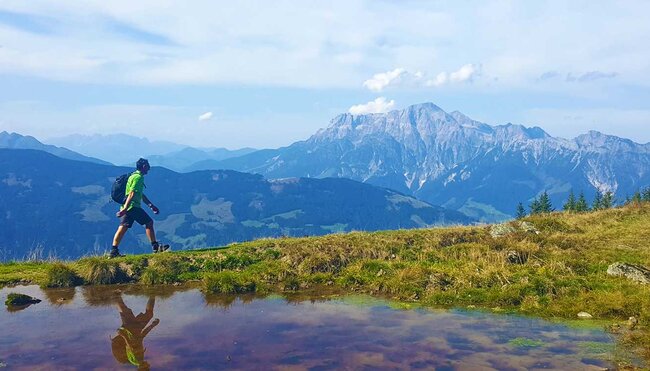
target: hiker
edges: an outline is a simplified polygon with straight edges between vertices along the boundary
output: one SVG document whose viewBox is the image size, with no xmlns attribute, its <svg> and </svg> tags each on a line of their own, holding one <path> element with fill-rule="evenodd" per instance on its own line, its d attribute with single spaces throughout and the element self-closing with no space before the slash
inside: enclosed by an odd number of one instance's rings
<svg viewBox="0 0 650 371">
<path fill-rule="evenodd" d="M 150 325 L 149 322 L 153 317 L 153 313 L 155 302 L 155 297 L 150 296 L 147 303 L 145 313 L 140 313 L 136 316 L 131 309 L 127 307 L 120 295 L 117 301 L 118 310 L 122 321 L 122 325 L 117 331 L 117 335 L 111 339 L 112 352 L 115 359 L 122 364 L 130 363 L 138 368 L 138 370 L 149 370 L 150 366 L 148 362 L 144 360 L 144 354 L 146 350 L 143 343 L 144 339 L 153 328 L 159 324 L 159 318 L 154 319 Z"/>
<path fill-rule="evenodd" d="M 143 193 L 145 187 L 144 180 L 144 176 L 149 172 L 150 168 L 149 161 L 141 157 L 136 163 L 136 171 L 129 176 L 126 184 L 125 195 L 126 199 L 116 216 L 120 218 L 120 223 L 114 237 L 112 248 L 109 258 L 124 256 L 119 251 L 119 244 L 128 229 L 132 227 L 134 220 L 145 227 L 146 234 L 151 243 L 152 247 L 154 253 L 162 252 L 168 249 L 170 245 L 161 245 L 157 242 L 153 225 L 154 223 L 150 216 L 142 209 L 141 204 L 142 200 L 152 210 L 154 214 L 158 214 L 159 210 Z"/>
</svg>

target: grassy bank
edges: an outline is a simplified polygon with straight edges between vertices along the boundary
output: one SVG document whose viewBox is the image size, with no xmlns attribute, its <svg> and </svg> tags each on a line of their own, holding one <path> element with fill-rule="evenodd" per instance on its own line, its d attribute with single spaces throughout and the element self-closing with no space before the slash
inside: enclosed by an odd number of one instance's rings
<svg viewBox="0 0 650 371">
<path fill-rule="evenodd" d="M 57 287 L 84 284 L 106 284 L 126 282 L 140 282 L 146 284 L 169 284 L 201 279 L 204 290 L 212 292 L 291 291 L 318 285 L 339 286 L 347 290 L 388 296 L 404 301 L 415 301 L 423 305 L 474 306 L 541 316 L 574 319 L 581 310 L 590 313 L 594 318 L 622 322 L 633 316 L 640 322 L 634 331 L 625 330 L 622 339 L 645 349 L 645 358 L 650 359 L 650 338 L 646 330 L 650 325 L 650 285 L 642 285 L 624 278 L 607 276 L 607 267 L 614 262 L 636 263 L 650 268 L 650 205 L 644 204 L 581 214 L 556 213 L 532 216 L 505 226 L 461 227 L 339 234 L 320 237 L 267 239 L 233 245 L 220 249 L 133 256 L 111 260 L 103 258 L 88 258 L 66 263 L 15 263 L 0 265 L 0 285 L 26 281 Z M 493 236 L 499 230 L 503 236 Z"/>
</svg>

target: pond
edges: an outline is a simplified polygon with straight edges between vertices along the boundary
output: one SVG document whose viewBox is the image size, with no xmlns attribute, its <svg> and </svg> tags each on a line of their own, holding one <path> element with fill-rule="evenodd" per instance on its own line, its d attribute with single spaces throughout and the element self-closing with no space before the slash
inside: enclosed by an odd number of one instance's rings
<svg viewBox="0 0 650 371">
<path fill-rule="evenodd" d="M 2 303 L 10 292 L 21 292 L 44 301 L 16 311 L 0 310 L 0 366 L 11 370 L 52 369 L 242 369 L 324 370 L 335 369 L 433 369 L 444 370 L 467 369 L 601 369 L 613 366 L 609 361 L 615 349 L 612 337 L 599 328 L 578 328 L 528 317 L 462 310 L 408 309 L 389 301 L 362 296 L 345 296 L 314 294 L 262 297 L 254 296 L 206 295 L 196 288 L 147 287 L 127 285 L 82 287 L 74 289 L 42 290 L 35 285 L 0 289 Z"/>
</svg>

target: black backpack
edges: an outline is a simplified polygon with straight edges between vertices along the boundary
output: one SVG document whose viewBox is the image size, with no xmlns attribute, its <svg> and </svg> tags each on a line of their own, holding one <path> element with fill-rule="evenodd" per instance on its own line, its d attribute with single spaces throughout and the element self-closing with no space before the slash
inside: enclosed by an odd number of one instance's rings
<svg viewBox="0 0 650 371">
<path fill-rule="evenodd" d="M 126 200 L 125 192 L 127 183 L 129 178 L 132 174 L 128 173 L 117 177 L 114 183 L 111 190 L 111 196 L 112 200 L 121 205 L 123 205 Z"/>
</svg>

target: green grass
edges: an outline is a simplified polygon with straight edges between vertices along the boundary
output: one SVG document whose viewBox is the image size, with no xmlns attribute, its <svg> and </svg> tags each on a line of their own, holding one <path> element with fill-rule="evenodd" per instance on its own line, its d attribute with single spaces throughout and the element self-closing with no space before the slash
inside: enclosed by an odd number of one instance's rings
<svg viewBox="0 0 650 371">
<path fill-rule="evenodd" d="M 51 288 L 65 288 L 74 287 L 80 285 L 83 281 L 82 279 L 72 268 L 65 264 L 61 263 L 55 263 L 47 268 L 47 275 L 45 281 L 42 285 L 42 287 Z"/>
<path fill-rule="evenodd" d="M 295 291 L 317 286 L 332 286 L 353 293 L 368 293 L 422 306 L 468 306 L 574 321 L 578 312 L 585 311 L 593 315 L 595 320 L 621 322 L 632 316 L 639 318 L 639 328 L 625 337 L 634 344 L 650 345 L 650 288 L 619 277 L 611 277 L 606 274 L 607 266 L 618 261 L 650 266 L 650 203 L 589 213 L 552 213 L 524 218 L 540 233 L 523 229 L 518 221 L 510 222 L 515 232 L 496 238 L 490 235 L 491 226 L 458 227 L 337 234 L 318 237 L 263 239 L 219 248 L 154 255 L 129 256 L 117 259 L 89 258 L 64 265 L 82 278 L 83 284 L 105 284 L 131 282 L 150 284 L 167 284 L 190 281 L 201 281 L 206 292 L 234 293 L 268 291 Z M 0 285 L 22 282 L 45 284 L 52 281 L 53 263 L 12 263 L 0 265 Z M 519 259 L 507 258 L 514 253 Z"/>
<path fill-rule="evenodd" d="M 0 264 L 0 287 L 20 283 L 40 283 L 45 281 L 47 274 L 47 270 L 50 266 L 50 263 L 40 262 L 10 262 L 8 263 Z"/>
<path fill-rule="evenodd" d="M 80 275 L 83 279 L 85 283 L 98 285 L 103 284 L 112 284 L 129 282 L 130 280 L 123 268 L 117 261 L 104 258 L 88 258 L 80 260 L 79 264 Z"/>
<path fill-rule="evenodd" d="M 255 279 L 249 275 L 245 274 L 241 274 L 236 272 L 224 271 L 225 272 L 212 273 L 205 276 L 204 281 L 204 289 L 209 292 L 216 293 L 224 293 L 229 294 L 242 293 L 255 292 L 258 287 L 258 285 Z"/>
</svg>

